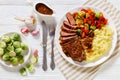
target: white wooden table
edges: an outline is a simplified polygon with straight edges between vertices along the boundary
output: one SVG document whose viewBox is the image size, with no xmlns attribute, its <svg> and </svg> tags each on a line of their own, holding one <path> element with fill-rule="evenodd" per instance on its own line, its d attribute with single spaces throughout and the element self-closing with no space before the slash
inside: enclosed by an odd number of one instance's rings
<svg viewBox="0 0 120 80">
<path fill-rule="evenodd" d="M 0 0 L 0 35 L 7 32 L 14 31 L 20 32 L 18 26 L 21 25 L 21 22 L 15 20 L 14 17 L 17 16 L 23 18 L 32 13 L 33 12 L 32 8 L 33 9 L 28 3 L 26 0 Z M 50 69 L 46 72 L 45 72 L 40 68 L 42 67 L 37 68 L 34 74 L 28 74 L 28 76 L 26 77 L 21 76 L 19 73 L 11 72 L 4 70 L 1 66 L 0 69 L 0 80 L 65 80 L 64 78 L 58 69 L 56 67 L 56 70 L 52 71 Z M 97 75 L 94 79 L 95 80 L 118 80 L 120 77 L 120 57 L 119 57 L 114 60 L 114 61 L 110 63 L 105 65 L 105 66 Z M 84 0 L 43 0 L 50 4 L 55 8 L 56 13 L 56 17 L 59 23 L 60 18 L 64 15 L 65 11 L 66 12 L 70 9 L 76 6 L 78 6 L 84 2 L 86 1 Z M 29 34 L 30 35 L 26 36 L 31 44 L 33 49 L 35 48 L 39 49 L 40 57 L 40 64 L 42 63 L 42 59 L 41 61 L 42 55 L 42 48 L 39 46 L 40 42 L 40 37 L 37 39 L 33 37 Z M 120 0 L 110 0 L 120 11 L 120 5 L 119 7 Z M 33 0 L 34 2 L 37 1 L 41 1 L 39 0 Z M 40 28 L 39 24 L 38 27 Z"/>
</svg>

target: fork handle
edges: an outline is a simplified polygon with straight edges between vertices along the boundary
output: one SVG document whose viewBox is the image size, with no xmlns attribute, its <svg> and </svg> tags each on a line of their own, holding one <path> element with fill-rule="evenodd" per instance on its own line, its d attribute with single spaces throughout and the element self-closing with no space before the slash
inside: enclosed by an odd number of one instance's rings
<svg viewBox="0 0 120 80">
<path fill-rule="evenodd" d="M 54 37 L 51 42 L 52 47 L 51 56 L 51 61 L 50 66 L 53 71 L 55 68 L 54 55 Z"/>
</svg>

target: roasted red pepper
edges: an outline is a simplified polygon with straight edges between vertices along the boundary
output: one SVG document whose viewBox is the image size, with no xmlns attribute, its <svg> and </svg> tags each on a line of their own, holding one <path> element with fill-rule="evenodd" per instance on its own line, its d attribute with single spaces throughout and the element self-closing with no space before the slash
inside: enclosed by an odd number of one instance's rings
<svg viewBox="0 0 120 80">
<path fill-rule="evenodd" d="M 84 30 L 85 34 L 88 34 L 89 32 L 89 30 Z"/>
<path fill-rule="evenodd" d="M 82 32 L 82 36 L 80 37 L 85 38 L 85 32 Z"/>
</svg>

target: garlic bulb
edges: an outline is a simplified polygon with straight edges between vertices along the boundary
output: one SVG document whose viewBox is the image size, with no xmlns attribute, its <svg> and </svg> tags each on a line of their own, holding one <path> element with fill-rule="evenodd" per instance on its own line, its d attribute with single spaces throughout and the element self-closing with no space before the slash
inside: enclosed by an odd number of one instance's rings
<svg viewBox="0 0 120 80">
<path fill-rule="evenodd" d="M 25 20 L 25 24 L 29 31 L 31 31 L 35 30 L 36 26 L 35 23 L 36 25 L 36 21 L 34 16 L 28 16 L 30 17 L 26 17 Z"/>
</svg>

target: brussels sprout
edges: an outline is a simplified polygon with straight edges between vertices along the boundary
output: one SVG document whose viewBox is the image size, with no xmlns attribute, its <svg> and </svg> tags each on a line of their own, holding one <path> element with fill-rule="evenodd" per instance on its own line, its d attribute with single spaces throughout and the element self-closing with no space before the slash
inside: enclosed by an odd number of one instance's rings
<svg viewBox="0 0 120 80">
<path fill-rule="evenodd" d="M 18 61 L 21 65 L 24 61 L 24 57 L 21 55 L 19 55 L 18 57 Z"/>
<path fill-rule="evenodd" d="M 18 59 L 22 59 L 23 57 L 23 55 L 19 55 L 18 57 L 17 55 Z"/>
<path fill-rule="evenodd" d="M 21 42 L 21 47 L 23 50 L 27 50 L 28 48 L 28 46 L 26 44 L 22 43 Z"/>
<path fill-rule="evenodd" d="M 10 60 L 11 64 L 15 66 L 18 65 L 18 58 L 14 57 L 13 56 Z"/>
<path fill-rule="evenodd" d="M 25 69 L 24 67 L 19 70 L 20 74 L 24 76 L 25 75 L 27 75 L 26 67 Z"/>
<path fill-rule="evenodd" d="M 34 66 L 31 64 L 27 64 L 26 66 L 29 72 L 34 72 L 35 70 Z"/>
<path fill-rule="evenodd" d="M 16 51 L 15 52 L 17 56 L 21 55 L 23 51 L 22 48 L 18 48 L 14 50 Z"/>
<path fill-rule="evenodd" d="M 6 43 L 2 41 L 1 40 L 0 45 L 1 48 L 5 48 L 6 47 Z"/>
<path fill-rule="evenodd" d="M 30 62 L 33 64 L 36 64 L 38 61 L 38 57 L 33 56 L 30 58 Z"/>
<path fill-rule="evenodd" d="M 5 48 L 9 51 L 14 51 L 14 47 L 10 45 L 7 46 L 9 47 Z"/>
<path fill-rule="evenodd" d="M 4 53 L 4 51 L 1 47 L 0 49 L 0 55 L 1 57 Z"/>
<path fill-rule="evenodd" d="M 20 65 L 21 64 L 24 63 L 24 58 L 23 58 L 19 60 Z"/>
<path fill-rule="evenodd" d="M 14 44 L 11 42 L 6 45 L 11 46 Z"/>
<path fill-rule="evenodd" d="M 2 36 L 1 40 L 2 38 L 2 42 L 3 41 L 7 43 L 11 41 L 10 37 L 6 35 Z"/>
<path fill-rule="evenodd" d="M 16 55 L 17 54 L 13 51 L 11 51 L 8 53 L 10 57 L 15 57 Z"/>
<path fill-rule="evenodd" d="M 2 58 L 4 61 L 8 61 L 10 58 L 10 56 L 6 53 L 5 53 Z"/>
<path fill-rule="evenodd" d="M 14 34 L 12 39 L 15 41 L 20 41 L 20 35 L 16 33 Z"/>
<path fill-rule="evenodd" d="M 15 41 L 14 43 L 13 41 L 13 46 L 16 48 L 20 48 L 20 42 L 19 41 Z"/>
</svg>

